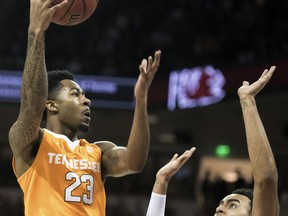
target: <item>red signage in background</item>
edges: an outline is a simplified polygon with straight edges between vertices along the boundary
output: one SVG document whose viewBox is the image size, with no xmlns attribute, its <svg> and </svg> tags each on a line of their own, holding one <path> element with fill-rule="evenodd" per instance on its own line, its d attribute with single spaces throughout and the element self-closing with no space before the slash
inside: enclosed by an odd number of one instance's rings
<svg viewBox="0 0 288 216">
<path fill-rule="evenodd" d="M 216 103 L 224 98 L 225 94 L 223 87 L 225 83 L 225 78 L 220 70 L 218 70 L 213 67 L 209 65 L 210 66 L 192 68 L 190 69 L 185 69 L 178 71 L 171 71 L 169 79 L 169 87 L 168 91 L 167 108 L 172 111 L 177 108 L 182 109 L 187 109 L 199 106 L 207 106 L 211 104 Z"/>
<path fill-rule="evenodd" d="M 272 60 L 256 64 L 250 65 L 240 65 L 233 67 L 217 67 L 216 71 L 217 70 L 221 71 L 225 79 L 225 83 L 223 89 L 226 95 L 223 99 L 225 99 L 237 97 L 237 89 L 241 86 L 243 81 L 245 80 L 251 83 L 257 80 L 261 74 L 265 69 L 269 69 L 272 65 L 276 65 L 276 70 L 274 75 L 269 83 L 262 92 L 265 93 L 284 90 L 288 91 L 288 58 L 284 59 Z M 169 95 L 169 78 L 165 79 L 155 79 L 152 84 L 149 93 L 149 106 L 153 108 L 160 107 L 164 108 L 167 107 Z M 199 99 L 199 95 L 206 94 L 208 89 L 204 87 L 199 89 L 198 93 L 194 94 L 194 99 L 198 97 Z M 199 79 L 199 86 L 203 85 L 205 78 L 202 72 L 202 79 Z M 188 90 L 186 97 L 187 96 L 192 97 Z M 179 69 L 178 73 L 183 70 Z M 191 88 L 195 90 L 195 87 L 191 87 Z M 288 100 L 288 94 L 287 97 Z"/>
</svg>

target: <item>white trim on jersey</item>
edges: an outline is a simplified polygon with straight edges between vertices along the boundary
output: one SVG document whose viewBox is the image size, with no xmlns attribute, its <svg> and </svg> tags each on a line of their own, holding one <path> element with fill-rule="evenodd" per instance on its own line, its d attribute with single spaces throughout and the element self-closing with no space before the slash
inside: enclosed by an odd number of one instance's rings
<svg viewBox="0 0 288 216">
<path fill-rule="evenodd" d="M 45 128 L 44 129 L 45 131 L 58 138 L 61 138 L 65 140 L 69 147 L 72 151 L 78 146 L 79 146 L 80 142 L 79 140 L 72 141 L 66 136 L 62 134 L 58 134 L 49 130 Z"/>
</svg>

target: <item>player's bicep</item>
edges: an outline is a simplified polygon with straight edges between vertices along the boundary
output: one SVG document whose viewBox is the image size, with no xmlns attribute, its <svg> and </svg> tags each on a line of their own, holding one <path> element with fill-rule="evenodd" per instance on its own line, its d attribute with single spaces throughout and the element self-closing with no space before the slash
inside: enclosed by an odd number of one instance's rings
<svg viewBox="0 0 288 216">
<path fill-rule="evenodd" d="M 102 157 L 102 160 L 103 166 L 105 170 L 105 175 L 108 176 L 118 177 L 129 174 L 130 173 L 127 167 L 126 161 L 126 157 L 127 151 L 125 147 L 113 147 L 105 152 Z"/>
<path fill-rule="evenodd" d="M 278 216 L 279 214 L 279 203 L 277 189 L 277 185 L 278 184 L 273 181 L 272 182 L 268 182 L 264 183 L 261 185 L 256 184 L 254 185 L 253 196 L 253 203 L 252 216 L 261 216 L 265 215 L 274 216 Z"/>
<path fill-rule="evenodd" d="M 25 116 L 21 115 L 19 116 L 17 120 L 12 126 L 9 131 L 9 137 L 8 135 L 10 145 L 14 155 L 16 156 L 21 155 L 26 151 L 30 149 L 32 149 L 33 146 L 32 146 L 39 137 L 40 123 L 40 119 L 34 118 L 31 115 L 27 114 Z"/>
</svg>

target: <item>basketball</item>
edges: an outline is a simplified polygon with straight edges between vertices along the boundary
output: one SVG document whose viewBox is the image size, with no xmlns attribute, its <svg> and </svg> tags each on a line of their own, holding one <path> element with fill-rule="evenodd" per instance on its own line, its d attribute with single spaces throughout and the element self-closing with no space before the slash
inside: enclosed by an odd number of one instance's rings
<svg viewBox="0 0 288 216">
<path fill-rule="evenodd" d="M 52 22 L 59 25 L 67 26 L 71 26 L 79 24 L 83 22 L 89 18 L 94 12 L 96 10 L 97 6 L 99 0 L 68 0 L 68 4 L 55 12 L 53 18 L 52 17 Z M 64 0 L 54 0 L 51 6 L 55 5 L 63 1 Z"/>
</svg>

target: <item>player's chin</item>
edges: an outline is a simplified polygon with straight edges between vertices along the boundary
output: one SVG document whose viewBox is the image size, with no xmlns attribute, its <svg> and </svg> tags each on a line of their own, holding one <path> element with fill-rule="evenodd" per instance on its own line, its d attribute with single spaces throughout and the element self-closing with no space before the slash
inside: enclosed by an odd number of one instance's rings
<svg viewBox="0 0 288 216">
<path fill-rule="evenodd" d="M 89 127 L 90 121 L 91 123 L 91 118 L 87 116 L 83 116 L 83 118 L 81 120 L 82 124 L 87 124 Z"/>
<path fill-rule="evenodd" d="M 88 132 L 90 128 L 90 124 L 88 123 L 83 123 L 79 125 L 79 130 L 82 132 Z"/>
</svg>

